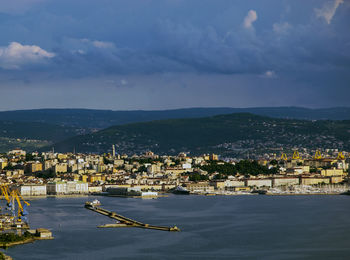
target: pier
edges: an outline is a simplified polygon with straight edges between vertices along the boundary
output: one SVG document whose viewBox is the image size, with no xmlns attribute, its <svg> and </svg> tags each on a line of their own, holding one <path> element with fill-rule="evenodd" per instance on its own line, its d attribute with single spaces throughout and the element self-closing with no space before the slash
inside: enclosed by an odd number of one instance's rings
<svg viewBox="0 0 350 260">
<path fill-rule="evenodd" d="M 94 204 L 90 202 L 86 202 L 85 204 L 85 208 L 106 216 L 115 220 L 117 220 L 117 223 L 98 226 L 100 228 L 111 228 L 130 227 L 134 227 L 147 229 L 151 229 L 164 231 L 177 232 L 181 230 L 179 228 L 175 226 L 173 227 L 159 226 L 147 224 L 128 218 L 116 213 L 102 208 L 94 205 Z"/>
</svg>

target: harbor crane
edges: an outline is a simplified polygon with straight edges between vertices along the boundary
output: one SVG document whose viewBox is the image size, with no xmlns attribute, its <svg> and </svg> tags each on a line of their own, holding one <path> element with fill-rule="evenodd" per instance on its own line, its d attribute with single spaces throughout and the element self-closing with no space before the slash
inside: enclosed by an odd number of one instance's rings
<svg viewBox="0 0 350 260">
<path fill-rule="evenodd" d="M 344 160 L 345 158 L 345 157 L 342 152 L 339 152 L 337 158 L 337 160 Z"/>
<path fill-rule="evenodd" d="M 8 222 L 9 217 L 11 218 L 8 228 L 27 228 L 28 226 L 27 221 L 28 223 L 27 217 L 28 213 L 26 209 L 30 204 L 30 203 L 26 201 L 16 189 L 10 190 L 9 186 L 5 184 L 1 184 L 3 185 L 0 185 L 1 195 L 5 197 L 6 203 L 6 210 L 11 211 L 11 216 L 7 213 L 1 213 L 0 216 L 1 227 L 4 227 L 4 223 L 1 222 Z"/>
<path fill-rule="evenodd" d="M 9 196 L 10 192 L 8 186 L 3 184 L 0 187 L 1 191 L 1 195 L 3 195 L 7 203 L 7 207 L 11 207 L 12 206 L 11 204 L 11 200 Z"/>
<path fill-rule="evenodd" d="M 292 160 L 293 158 L 293 160 L 297 160 L 301 159 L 301 158 L 299 153 L 296 149 L 293 154 Z"/>
<path fill-rule="evenodd" d="M 316 160 L 321 159 L 323 158 L 320 150 L 316 150 L 314 157 L 314 159 L 318 159 Z"/>
<path fill-rule="evenodd" d="M 287 161 L 288 159 L 286 153 L 282 153 L 281 158 L 281 160 Z"/>
<path fill-rule="evenodd" d="M 26 209 L 27 206 L 31 206 L 30 205 L 27 201 L 26 202 L 23 198 L 19 193 L 17 190 L 13 190 L 11 193 L 12 200 L 17 202 L 17 217 L 18 221 L 22 221 L 27 222 L 27 217 L 25 216 L 29 214 L 28 213 Z M 22 207 L 21 199 L 24 204 Z M 15 203 L 12 204 L 15 205 Z"/>
</svg>

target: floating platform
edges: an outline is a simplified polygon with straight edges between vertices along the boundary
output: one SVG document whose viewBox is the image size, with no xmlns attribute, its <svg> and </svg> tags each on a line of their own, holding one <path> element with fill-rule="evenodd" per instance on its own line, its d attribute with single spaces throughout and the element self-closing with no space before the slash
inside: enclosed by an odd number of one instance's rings
<svg viewBox="0 0 350 260">
<path fill-rule="evenodd" d="M 98 207 L 92 203 L 90 202 L 86 202 L 85 204 L 85 208 L 106 216 L 113 219 L 117 220 L 117 223 L 98 226 L 98 227 L 103 228 L 111 228 L 130 227 L 134 227 L 147 229 L 151 229 L 165 231 L 177 232 L 181 230 L 178 227 L 174 226 L 175 227 L 158 226 L 146 224 L 123 216 L 114 212 Z"/>
</svg>

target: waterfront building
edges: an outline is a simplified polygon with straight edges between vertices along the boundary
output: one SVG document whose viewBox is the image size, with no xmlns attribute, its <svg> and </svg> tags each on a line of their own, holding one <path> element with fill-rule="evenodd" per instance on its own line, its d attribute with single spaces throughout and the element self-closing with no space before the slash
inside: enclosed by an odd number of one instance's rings
<svg viewBox="0 0 350 260">
<path fill-rule="evenodd" d="M 208 192 L 212 192 L 214 191 L 214 187 L 209 185 L 209 183 L 204 181 L 200 181 L 202 182 L 198 182 L 186 183 L 185 185 L 187 190 L 194 193 Z"/>
<path fill-rule="evenodd" d="M 26 185 L 17 186 L 17 189 L 22 196 L 45 196 L 47 193 L 46 185 L 32 184 L 24 184 Z"/>
<path fill-rule="evenodd" d="M 88 183 L 83 182 L 79 181 L 57 181 L 59 182 L 55 182 L 47 183 L 47 194 L 55 195 L 66 194 L 87 194 L 89 191 L 88 187 Z"/>
<path fill-rule="evenodd" d="M 300 181 L 298 177 L 276 177 L 274 178 L 273 179 L 273 187 L 284 186 L 288 186 L 299 185 L 299 181 Z"/>
<path fill-rule="evenodd" d="M 344 175 L 344 171 L 342 169 L 338 169 L 332 168 L 334 169 L 325 169 L 321 170 L 321 175 L 324 176 L 342 176 Z"/>
<path fill-rule="evenodd" d="M 91 193 L 98 193 L 102 192 L 102 186 L 88 186 L 88 192 Z"/>
<path fill-rule="evenodd" d="M 272 179 L 247 179 L 246 181 L 246 185 L 244 186 L 255 187 L 272 187 Z"/>
<path fill-rule="evenodd" d="M 326 177 L 310 177 L 304 176 L 300 178 L 300 185 L 308 185 L 325 184 L 330 184 L 330 178 Z"/>
</svg>

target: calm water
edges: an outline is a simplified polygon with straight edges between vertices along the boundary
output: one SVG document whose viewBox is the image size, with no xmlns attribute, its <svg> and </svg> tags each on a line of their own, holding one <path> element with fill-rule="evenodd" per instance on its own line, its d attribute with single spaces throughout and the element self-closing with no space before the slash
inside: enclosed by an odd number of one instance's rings
<svg viewBox="0 0 350 260">
<path fill-rule="evenodd" d="M 214 197 L 194 196 L 173 196 L 149 200 L 120 198 L 98 197 L 104 208 L 113 210 L 123 215 L 146 223 L 160 225 L 176 225 L 183 230 L 178 233 L 139 229 L 135 228 L 105 229 L 95 228 L 99 224 L 113 223 L 109 218 L 85 209 L 83 205 L 87 198 L 50 198 L 31 201 L 30 214 L 30 221 L 32 228 L 43 227 L 51 229 L 55 239 L 9 248 L 6 253 L 16 259 L 350 259 L 350 206 L 350 196 L 218 196 Z M 96 197 L 89 197 L 90 201 Z"/>
</svg>

